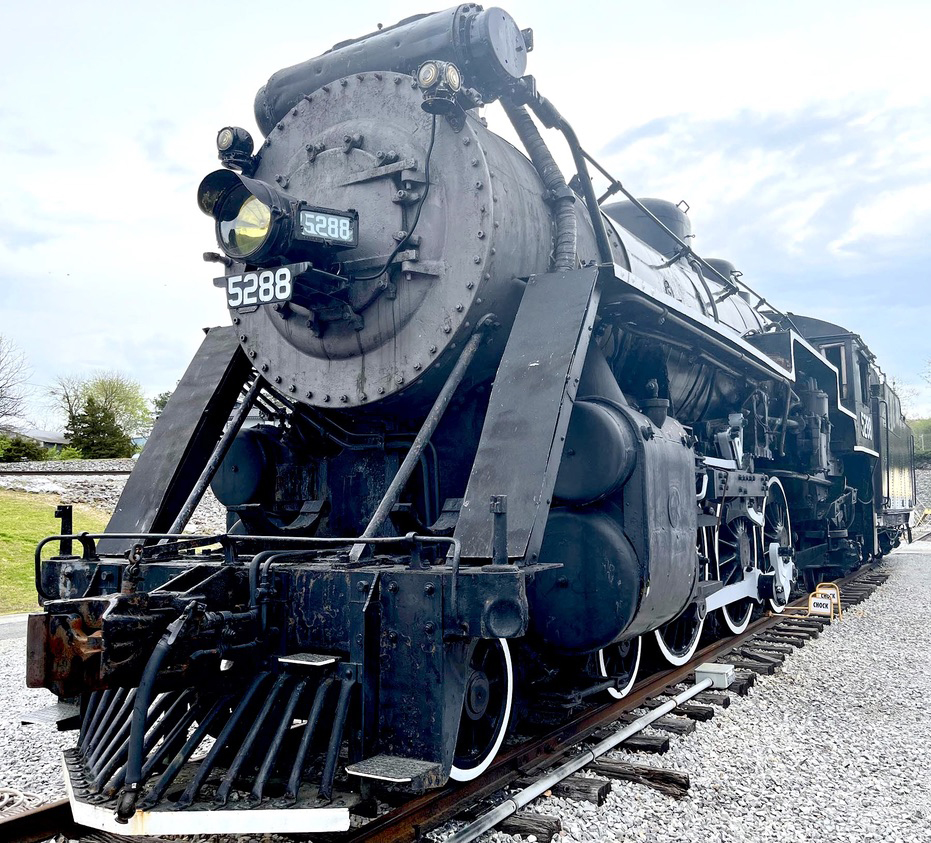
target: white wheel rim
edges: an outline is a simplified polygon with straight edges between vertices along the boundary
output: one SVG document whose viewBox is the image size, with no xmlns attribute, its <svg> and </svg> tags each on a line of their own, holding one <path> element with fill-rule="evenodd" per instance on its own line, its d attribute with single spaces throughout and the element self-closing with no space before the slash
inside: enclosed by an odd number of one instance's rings
<svg viewBox="0 0 931 843">
<path fill-rule="evenodd" d="M 638 635 L 635 640 L 636 642 L 636 656 L 633 668 L 628 683 L 622 688 L 608 688 L 607 691 L 614 699 L 621 699 L 627 696 L 634 685 L 638 674 L 642 651 L 642 639 Z M 608 674 L 604 657 L 604 649 L 598 650 L 598 664 L 600 673 L 603 678 L 608 678 Z"/>
<path fill-rule="evenodd" d="M 763 547 L 765 540 L 766 507 L 769 499 L 769 490 L 773 485 L 777 486 L 784 502 L 784 507 L 786 523 L 786 530 L 788 534 L 790 546 L 792 541 L 791 524 L 787 497 L 783 486 L 777 477 L 771 477 L 767 483 L 767 494 L 764 498 L 762 510 L 764 525 L 760 529 L 761 542 L 760 540 L 761 549 L 765 554 L 765 548 Z M 779 614 L 784 613 L 785 605 L 781 605 L 769 598 L 768 602 L 772 611 Z"/>
<path fill-rule="evenodd" d="M 702 618 L 698 625 L 692 641 L 687 651 L 680 655 L 674 654 L 667 646 L 658 628 L 654 633 L 660 652 L 667 661 L 674 666 L 680 666 L 686 664 L 693 656 L 697 649 L 704 623 L 705 618 Z"/>
<path fill-rule="evenodd" d="M 456 781 L 469 781 L 475 779 L 487 770 L 496 756 L 505 738 L 513 704 L 514 682 L 512 661 L 507 641 L 499 637 L 498 641 L 501 646 L 504 657 L 507 680 L 506 701 L 500 729 L 491 748 L 479 764 L 473 767 L 461 768 L 453 764 L 450 771 L 450 778 Z"/>
<path fill-rule="evenodd" d="M 741 620 L 736 620 L 732 617 L 729 604 L 721 607 L 720 612 L 726 626 L 732 634 L 736 635 L 744 632 L 749 625 L 752 614 L 752 604 L 747 607 L 746 616 Z M 715 528 L 714 536 L 715 546 L 715 561 L 717 568 L 718 579 L 721 577 L 720 524 L 723 513 L 723 501 L 718 510 L 719 526 Z M 755 536 L 751 532 L 750 539 L 755 552 L 756 548 Z M 758 568 L 760 564 L 758 551 L 756 554 L 755 564 Z"/>
</svg>

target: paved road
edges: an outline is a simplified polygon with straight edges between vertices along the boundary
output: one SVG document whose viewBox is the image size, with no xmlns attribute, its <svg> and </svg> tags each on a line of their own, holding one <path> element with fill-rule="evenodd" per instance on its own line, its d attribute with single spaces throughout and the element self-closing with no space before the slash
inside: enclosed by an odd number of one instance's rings
<svg viewBox="0 0 931 843">
<path fill-rule="evenodd" d="M 26 614 L 16 614 L 12 615 L 0 616 L 0 641 L 18 638 L 25 638 L 26 632 Z"/>
</svg>

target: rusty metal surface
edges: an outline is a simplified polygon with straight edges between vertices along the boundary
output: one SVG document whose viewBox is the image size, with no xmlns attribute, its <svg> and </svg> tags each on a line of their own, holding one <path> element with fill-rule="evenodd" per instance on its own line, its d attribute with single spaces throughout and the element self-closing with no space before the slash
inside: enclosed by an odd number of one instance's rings
<svg viewBox="0 0 931 843">
<path fill-rule="evenodd" d="M 490 311 L 507 327 L 515 311 L 523 286 L 513 279 L 546 271 L 548 251 L 538 245 L 549 240 L 550 214 L 529 161 L 470 116 L 459 134 L 438 121 L 429 163 L 429 188 L 413 241 L 394 259 L 400 270 L 374 277 L 397 243 L 397 233 L 411 229 L 415 204 L 397 195 L 421 196 L 425 189 L 427 152 L 430 147 L 431 117 L 421 109 L 423 97 L 408 75 L 359 73 L 313 92 L 286 113 L 261 151 L 255 179 L 287 186 L 289 196 L 312 199 L 323 207 L 359 209 L 359 245 L 339 256 L 344 272 L 362 276 L 337 293 L 346 298 L 344 311 L 319 324 L 289 307 L 245 309 L 231 313 L 240 320 L 241 343 L 272 384 L 299 402 L 324 409 L 366 406 L 404 394 L 404 401 L 394 403 L 399 416 L 413 415 L 412 405 L 429 406 L 479 319 Z M 486 369 L 502 349 L 507 330 L 500 330 L 477 356 L 478 370 Z M 361 144 L 344 152 L 343 136 L 362 135 Z M 412 165 L 403 169 L 383 164 L 388 156 Z M 318 150 L 310 161 L 306 147 Z"/>
</svg>

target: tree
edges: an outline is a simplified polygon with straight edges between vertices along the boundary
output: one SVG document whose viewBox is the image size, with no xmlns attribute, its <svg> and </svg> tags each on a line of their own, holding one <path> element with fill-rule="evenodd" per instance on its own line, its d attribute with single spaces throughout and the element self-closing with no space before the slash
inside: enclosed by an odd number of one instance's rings
<svg viewBox="0 0 931 843">
<path fill-rule="evenodd" d="M 10 438 L 3 437 L 0 441 L 0 462 L 9 463 L 28 461 L 43 461 L 48 459 L 48 453 L 42 445 L 34 440 L 18 436 L 14 436 Z"/>
<path fill-rule="evenodd" d="M 92 394 L 84 402 L 83 409 L 72 417 L 68 427 L 71 447 L 79 450 L 86 459 L 101 459 L 127 457 L 133 454 L 133 446 L 129 436 L 120 426 L 113 411 L 106 407 Z"/>
<path fill-rule="evenodd" d="M 157 418 L 164 410 L 166 405 L 172 394 L 171 390 L 160 393 L 151 401 L 154 409 L 154 416 Z"/>
<path fill-rule="evenodd" d="M 130 437 L 147 429 L 151 423 L 151 414 L 140 384 L 128 376 L 118 371 L 107 371 L 88 376 L 64 376 L 57 378 L 50 392 L 55 402 L 67 418 L 70 427 L 73 419 L 85 409 L 89 399 L 94 398 L 98 405 L 111 412 L 122 431 Z"/>
<path fill-rule="evenodd" d="M 12 341 L 0 334 L 0 425 L 21 415 L 24 407 L 25 397 L 25 385 L 30 375 L 25 356 Z"/>
</svg>

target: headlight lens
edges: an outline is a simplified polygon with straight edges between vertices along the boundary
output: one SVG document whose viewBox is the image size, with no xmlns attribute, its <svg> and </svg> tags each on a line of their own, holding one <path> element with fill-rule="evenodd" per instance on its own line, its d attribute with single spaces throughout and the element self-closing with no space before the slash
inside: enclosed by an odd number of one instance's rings
<svg viewBox="0 0 931 843">
<path fill-rule="evenodd" d="M 243 188 L 233 190 L 217 216 L 217 233 L 222 247 L 231 258 L 247 258 L 260 250 L 269 237 L 272 227 L 271 208 Z"/>
<path fill-rule="evenodd" d="M 224 152 L 230 149 L 233 145 L 235 139 L 234 130 L 230 127 L 226 127 L 219 132 L 217 138 L 217 147 L 219 152 Z"/>
<path fill-rule="evenodd" d="M 439 68 L 435 62 L 429 61 L 419 67 L 417 80 L 420 87 L 425 89 L 430 87 L 437 82 L 439 75 Z"/>
<path fill-rule="evenodd" d="M 456 92 L 460 90 L 462 82 L 460 73 L 457 67 L 454 64 L 450 63 L 446 65 L 445 76 L 445 81 L 451 91 Z"/>
</svg>

